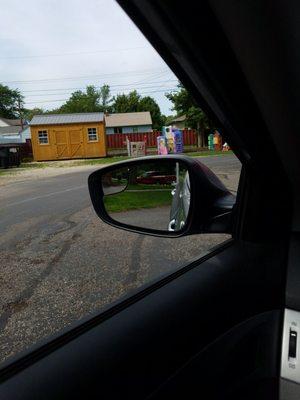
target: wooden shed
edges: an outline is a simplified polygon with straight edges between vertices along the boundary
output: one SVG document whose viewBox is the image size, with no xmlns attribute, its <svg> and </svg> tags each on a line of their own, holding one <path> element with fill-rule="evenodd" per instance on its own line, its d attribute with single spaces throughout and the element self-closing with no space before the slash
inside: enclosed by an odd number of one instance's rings
<svg viewBox="0 0 300 400">
<path fill-rule="evenodd" d="M 39 161 L 68 159 L 102 157 L 106 157 L 106 139 L 103 113 L 98 112 L 96 113 L 53 114 L 43 115 L 35 115 L 30 123 L 31 137 L 34 160 Z"/>
</svg>

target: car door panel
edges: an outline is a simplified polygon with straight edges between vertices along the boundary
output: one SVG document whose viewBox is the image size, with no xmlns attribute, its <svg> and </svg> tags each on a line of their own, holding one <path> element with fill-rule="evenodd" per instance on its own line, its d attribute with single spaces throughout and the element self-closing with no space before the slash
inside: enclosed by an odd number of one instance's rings
<svg viewBox="0 0 300 400">
<path fill-rule="evenodd" d="M 191 398 L 207 394 L 210 399 L 266 399 L 265 395 L 278 395 L 278 374 L 277 362 L 279 351 L 279 342 L 282 314 L 281 310 L 273 310 L 255 316 L 239 324 L 217 339 L 196 355 L 164 384 L 148 398 L 150 399 L 185 398 Z"/>
</svg>

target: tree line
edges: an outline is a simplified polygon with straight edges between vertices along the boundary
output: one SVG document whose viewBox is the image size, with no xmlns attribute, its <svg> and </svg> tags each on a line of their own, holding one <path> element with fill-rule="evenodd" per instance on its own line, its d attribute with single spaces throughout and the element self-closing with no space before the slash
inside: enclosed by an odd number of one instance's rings
<svg viewBox="0 0 300 400">
<path fill-rule="evenodd" d="M 93 85 L 88 85 L 85 90 L 78 90 L 72 93 L 68 100 L 58 108 L 50 110 L 46 110 L 39 108 L 28 109 L 24 105 L 24 97 L 20 91 L 16 89 L 11 89 L 7 86 L 0 84 L 0 117 L 9 118 L 20 118 L 30 121 L 34 115 L 40 114 L 63 113 L 90 112 L 124 113 L 129 112 L 150 111 L 153 124 L 153 129 L 161 130 L 162 126 L 168 125 L 175 115 L 167 116 L 163 115 L 157 102 L 151 96 L 142 96 L 135 89 L 127 94 L 118 94 L 112 97 L 109 85 L 105 84 L 99 88 Z M 198 144 L 201 148 L 205 143 L 205 137 L 208 130 L 213 128 L 213 122 L 209 120 L 202 110 L 198 107 L 194 100 L 180 82 L 176 91 L 165 94 L 172 104 L 172 109 L 177 116 L 186 115 L 185 123 L 187 127 L 198 130 L 199 136 Z"/>
</svg>

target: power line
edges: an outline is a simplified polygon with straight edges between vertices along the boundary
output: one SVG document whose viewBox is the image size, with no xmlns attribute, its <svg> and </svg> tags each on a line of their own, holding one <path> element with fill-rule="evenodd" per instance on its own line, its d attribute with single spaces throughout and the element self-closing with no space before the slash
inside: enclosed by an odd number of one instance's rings
<svg viewBox="0 0 300 400">
<path fill-rule="evenodd" d="M 140 85 L 149 84 L 157 84 L 171 82 L 178 82 L 178 80 L 172 78 L 172 79 L 165 81 L 167 80 L 161 81 L 157 81 L 149 82 L 147 79 L 143 84 L 143 80 L 138 83 L 121 84 L 115 85 L 108 84 L 109 88 L 118 87 L 127 87 Z M 64 88 L 44 89 L 24 90 L 22 90 L 22 93 L 43 92 L 56 91 L 62 91 L 67 90 L 65 91 L 72 90 L 82 90 L 86 89 L 86 85 L 85 87 L 78 87 Z M 101 88 L 103 85 L 102 86 L 98 85 L 92 85 L 96 88 Z"/>
<path fill-rule="evenodd" d="M 160 90 L 158 89 L 162 89 L 161 91 L 167 91 L 174 90 L 173 86 L 172 88 L 165 86 L 167 87 L 161 86 L 147 86 L 149 87 L 144 87 L 140 89 L 154 89 L 160 91 Z M 73 93 L 51 93 L 46 95 L 48 96 L 56 96 L 60 94 L 63 95 L 69 95 L 69 96 Z M 117 94 L 124 94 L 122 89 L 118 90 L 116 90 L 110 93 L 113 96 Z M 47 96 L 45 95 L 41 94 L 39 95 L 31 95 L 26 98 L 28 98 L 44 96 Z M 138 91 L 138 94 L 142 94 L 142 93 Z M 124 89 L 127 90 L 132 90 L 130 89 Z M 154 92 L 153 90 L 152 92 Z M 25 101 L 26 103 L 26 100 Z"/>
<path fill-rule="evenodd" d="M 155 81 L 151 82 L 151 79 L 155 79 L 162 76 L 163 75 L 164 75 L 169 71 L 165 71 L 167 72 L 156 74 L 152 74 L 152 76 L 142 80 L 137 81 L 127 84 L 121 84 L 113 85 L 106 82 L 101 85 L 92 85 L 96 88 L 100 88 L 105 84 L 107 84 L 110 88 L 113 87 L 123 87 L 139 85 L 143 85 L 148 83 L 150 84 L 173 81 L 179 82 L 178 81 L 177 77 L 176 79 L 171 78 L 166 81 Z M 60 88 L 46 89 L 44 89 L 22 90 L 22 93 L 45 92 L 55 91 L 74 90 L 82 90 L 86 89 L 87 84 L 85 87 Z"/>
<path fill-rule="evenodd" d="M 54 81 L 69 80 L 78 80 L 82 79 L 99 78 L 103 78 L 103 77 L 119 75 L 125 76 L 133 74 L 137 75 L 154 72 L 155 71 L 162 73 L 168 72 L 170 71 L 168 69 L 162 70 L 153 69 L 155 70 L 143 70 L 127 71 L 123 71 L 106 74 L 93 75 L 85 76 L 65 77 L 57 78 L 48 78 L 29 80 L 4 81 L 3 83 L 8 84 L 15 84 L 19 83 L 24 84 L 31 84 L 35 82 L 39 83 L 43 82 L 45 83 Z"/>
<path fill-rule="evenodd" d="M 60 102 L 64 102 L 70 99 L 54 99 L 56 100 L 47 101 L 47 100 L 31 102 L 25 102 L 25 104 L 38 104 L 47 103 Z M 167 89 L 168 88 L 161 90 L 157 90 L 145 92 L 140 92 L 139 94 L 141 95 L 155 93 L 161 92 L 165 92 L 169 90 L 172 91 L 178 91 L 178 88 L 171 88 Z"/>
<path fill-rule="evenodd" d="M 51 54 L 29 55 L 31 56 L 18 56 L 0 57 L 0 60 L 21 59 L 41 58 L 54 57 L 81 55 L 94 55 L 102 53 L 110 53 L 124 51 L 129 51 L 148 48 L 145 46 L 140 46 L 136 47 L 125 48 L 115 49 L 106 49 L 94 51 L 78 52 L 63 53 Z"/>
<path fill-rule="evenodd" d="M 175 78 L 171 78 L 166 80 L 160 81 L 152 81 L 148 79 L 144 80 L 144 79 L 137 82 L 126 83 L 114 85 L 112 85 L 108 83 L 103 83 L 103 85 L 93 85 L 97 89 L 102 87 L 104 85 L 108 85 L 111 88 L 116 87 L 120 87 L 135 86 L 140 85 L 161 83 L 172 82 L 178 82 L 178 80 L 175 76 Z M 45 92 L 59 91 L 70 90 L 82 90 L 86 89 L 87 84 L 85 87 L 81 86 L 82 87 L 71 87 L 63 88 L 43 89 L 23 90 L 22 89 L 22 93 L 26 93 Z M 161 73 L 159 77 L 161 77 Z"/>
<path fill-rule="evenodd" d="M 165 81 L 162 85 L 158 85 L 163 81 L 157 82 L 153 82 L 153 84 L 150 83 L 150 86 L 143 86 L 148 83 L 142 84 L 138 86 L 134 84 L 126 85 L 112 85 L 109 87 L 115 87 L 115 89 L 109 92 L 112 94 L 119 91 L 126 90 L 132 90 L 157 88 L 158 89 L 162 88 L 167 84 L 174 83 L 172 82 L 177 82 L 177 80 L 168 80 L 170 81 Z M 34 94 L 25 95 L 25 96 L 30 97 L 51 96 L 61 94 L 66 95 L 71 94 L 73 93 L 69 93 L 73 90 L 83 90 L 86 88 L 71 88 L 67 89 L 50 89 L 46 91 L 62 91 L 67 90 L 70 92 L 58 93 L 44 93 L 38 94 L 34 93 Z M 95 86 L 95 88 L 102 88 L 99 86 Z M 44 92 L 43 90 L 39 90 L 39 92 Z"/>
</svg>

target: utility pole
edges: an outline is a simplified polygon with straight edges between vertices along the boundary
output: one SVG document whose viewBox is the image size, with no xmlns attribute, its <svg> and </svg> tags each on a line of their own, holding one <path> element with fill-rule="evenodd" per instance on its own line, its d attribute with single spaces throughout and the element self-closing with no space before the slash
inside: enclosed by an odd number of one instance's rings
<svg viewBox="0 0 300 400">
<path fill-rule="evenodd" d="M 22 130 L 23 130 L 24 124 L 23 125 L 23 120 L 21 112 L 21 100 L 19 96 L 18 99 L 18 109 L 21 125 Z"/>
<path fill-rule="evenodd" d="M 202 128 L 200 121 L 197 121 L 197 146 L 198 148 L 202 148 L 203 147 L 203 143 Z"/>
</svg>

